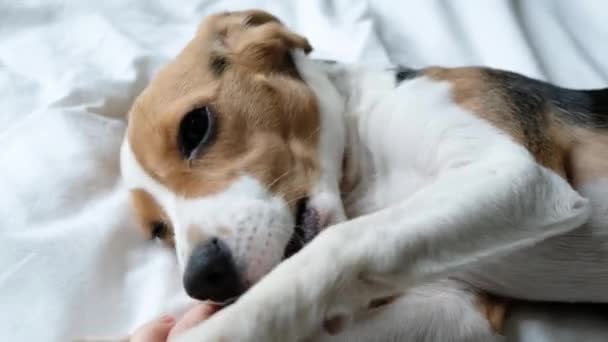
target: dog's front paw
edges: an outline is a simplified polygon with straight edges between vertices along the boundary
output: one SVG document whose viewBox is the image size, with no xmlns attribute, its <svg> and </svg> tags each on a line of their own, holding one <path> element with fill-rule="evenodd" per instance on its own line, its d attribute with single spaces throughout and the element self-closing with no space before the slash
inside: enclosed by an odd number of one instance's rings
<svg viewBox="0 0 608 342">
<path fill-rule="evenodd" d="M 269 342 L 298 341 L 307 340 L 323 329 L 331 333 L 339 332 L 347 325 L 355 312 L 367 308 L 378 293 L 383 294 L 374 280 L 366 278 L 362 262 L 354 262 L 341 242 L 343 237 L 340 232 L 325 231 L 302 250 L 279 265 L 233 304 L 221 310 L 206 321 L 182 335 L 176 342 L 259 341 Z"/>
<path fill-rule="evenodd" d="M 324 288 L 323 281 L 313 282 L 312 279 L 318 278 L 312 270 L 321 271 L 318 267 L 312 267 L 299 261 L 301 255 L 297 254 L 280 265 L 252 288 L 233 304 L 221 310 L 209 319 L 179 337 L 176 342 L 260 341 L 269 342 L 298 341 L 309 337 L 321 328 L 322 321 L 326 312 L 324 299 L 328 298 L 322 294 Z"/>
</svg>

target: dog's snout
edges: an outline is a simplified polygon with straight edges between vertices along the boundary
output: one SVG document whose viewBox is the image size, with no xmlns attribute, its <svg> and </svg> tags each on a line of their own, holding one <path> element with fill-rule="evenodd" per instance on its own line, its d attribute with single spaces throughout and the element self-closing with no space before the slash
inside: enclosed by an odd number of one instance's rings
<svg viewBox="0 0 608 342">
<path fill-rule="evenodd" d="M 201 300 L 209 300 L 217 302 L 224 302 L 239 295 L 244 291 L 242 283 L 231 253 L 227 245 L 218 238 L 211 238 L 206 242 L 197 246 L 193 251 L 187 264 L 183 279 L 184 287 L 189 296 Z"/>
</svg>

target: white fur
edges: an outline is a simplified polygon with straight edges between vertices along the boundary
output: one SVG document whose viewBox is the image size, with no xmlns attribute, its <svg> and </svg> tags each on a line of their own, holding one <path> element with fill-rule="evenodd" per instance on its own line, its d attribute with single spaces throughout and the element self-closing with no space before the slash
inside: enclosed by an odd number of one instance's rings
<svg viewBox="0 0 608 342">
<path fill-rule="evenodd" d="M 293 232 L 294 220 L 285 200 L 272 194 L 254 178 L 245 174 L 241 176 L 226 189 L 216 194 L 197 198 L 185 198 L 174 193 L 146 173 L 135 159 L 129 143 L 125 138 L 121 151 L 121 170 L 126 183 L 133 189 L 140 188 L 146 190 L 159 204 L 169 217 L 174 230 L 176 251 L 181 270 L 185 269 L 189 257 L 194 247 L 212 237 L 218 237 L 228 245 L 238 268 L 242 271 L 246 282 L 253 284 L 282 260 L 285 247 Z M 227 236 L 220 231 L 230 231 Z"/>
<path fill-rule="evenodd" d="M 295 60 L 304 79 L 317 93 L 325 116 L 340 116 L 344 129 L 358 128 L 356 132 L 349 131 L 347 151 L 353 154 L 359 180 L 357 187 L 346 198 L 347 212 L 359 217 L 328 228 L 300 252 L 279 265 L 235 303 L 180 337 L 177 341 L 307 341 L 319 336 L 325 321 L 355 323 L 354 332 L 370 327 L 372 336 L 358 336 L 361 341 L 381 334 L 397 335 L 404 341 L 429 341 L 486 342 L 495 339 L 461 283 L 445 283 L 440 279 L 464 270 L 482 260 L 530 245 L 580 226 L 588 220 L 591 206 L 559 176 L 537 164 L 526 150 L 500 131 L 452 102 L 449 85 L 422 78 L 411 80 L 394 89 L 386 75 L 374 77 L 356 70 L 342 70 L 338 67 L 323 68 L 298 54 Z M 403 298 L 383 311 L 385 319 L 365 318 L 368 304 L 371 300 L 398 293 L 406 291 Z M 342 108 L 339 103 L 347 103 L 342 112 L 332 111 Z M 336 96 L 333 84 L 342 96 Z M 380 341 L 390 336 L 380 335 Z"/>
<path fill-rule="evenodd" d="M 608 262 L 608 179 L 601 179 L 583 185 L 577 190 L 592 204 L 592 214 L 587 224 L 567 234 L 563 234 L 546 240 L 530 248 L 526 248 L 510 255 L 507 259 L 490 259 L 468 269 L 466 273 L 460 276 L 473 285 L 514 298 L 536 300 L 575 302 L 608 302 L 608 273 L 606 269 Z"/>
<path fill-rule="evenodd" d="M 342 166 L 343 156 L 346 144 L 346 129 L 340 116 L 332 115 L 321 115 L 319 147 L 320 178 L 311 191 L 309 198 L 309 205 L 319 211 L 321 227 L 344 221 L 346 218 L 342 204 L 339 187 L 339 180 L 342 176 Z M 321 113 L 340 113 L 344 112 L 345 103 L 335 100 L 341 97 L 337 90 L 328 80 L 328 78 L 310 80 L 312 89 L 318 93 L 323 92 L 325 96 L 319 97 L 319 108 Z"/>
<path fill-rule="evenodd" d="M 408 290 L 408 294 L 398 298 L 390 305 L 373 310 L 357 313 L 353 319 L 352 327 L 336 335 L 330 335 L 324 332 L 313 338 L 318 342 L 390 342 L 405 341 L 410 342 L 427 341 L 431 342 L 472 341 L 495 342 L 503 341 L 503 338 L 492 331 L 485 317 L 481 316 L 475 303 L 477 294 L 459 282 L 444 280 L 427 285 L 412 288 Z"/>
</svg>

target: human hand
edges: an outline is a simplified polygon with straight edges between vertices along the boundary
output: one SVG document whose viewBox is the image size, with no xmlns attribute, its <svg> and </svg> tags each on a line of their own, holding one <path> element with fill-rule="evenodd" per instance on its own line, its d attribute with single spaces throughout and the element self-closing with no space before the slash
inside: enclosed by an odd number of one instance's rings
<svg viewBox="0 0 608 342">
<path fill-rule="evenodd" d="M 131 342 L 166 342 L 210 317 L 214 313 L 218 310 L 218 307 L 210 304 L 198 304 L 185 313 L 182 317 L 177 320 L 173 317 L 169 316 L 165 316 L 159 319 L 150 322 L 138 328 L 131 336 L 128 341 Z"/>
</svg>

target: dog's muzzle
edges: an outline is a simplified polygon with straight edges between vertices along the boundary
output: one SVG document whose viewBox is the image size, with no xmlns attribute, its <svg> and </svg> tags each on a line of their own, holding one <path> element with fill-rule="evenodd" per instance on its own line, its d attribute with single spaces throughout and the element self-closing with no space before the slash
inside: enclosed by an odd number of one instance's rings
<svg viewBox="0 0 608 342">
<path fill-rule="evenodd" d="M 222 305 L 229 304 L 245 292 L 250 284 L 245 280 L 243 270 L 237 266 L 237 263 L 228 244 L 217 237 L 213 237 L 195 247 L 189 258 L 183 276 L 183 283 L 186 293 L 193 298 L 200 300 L 208 300 Z M 307 198 L 303 198 L 296 203 L 295 223 L 292 235 L 284 250 L 284 259 L 288 258 L 299 251 L 320 232 L 320 217 L 318 211 L 311 207 Z"/>
</svg>

